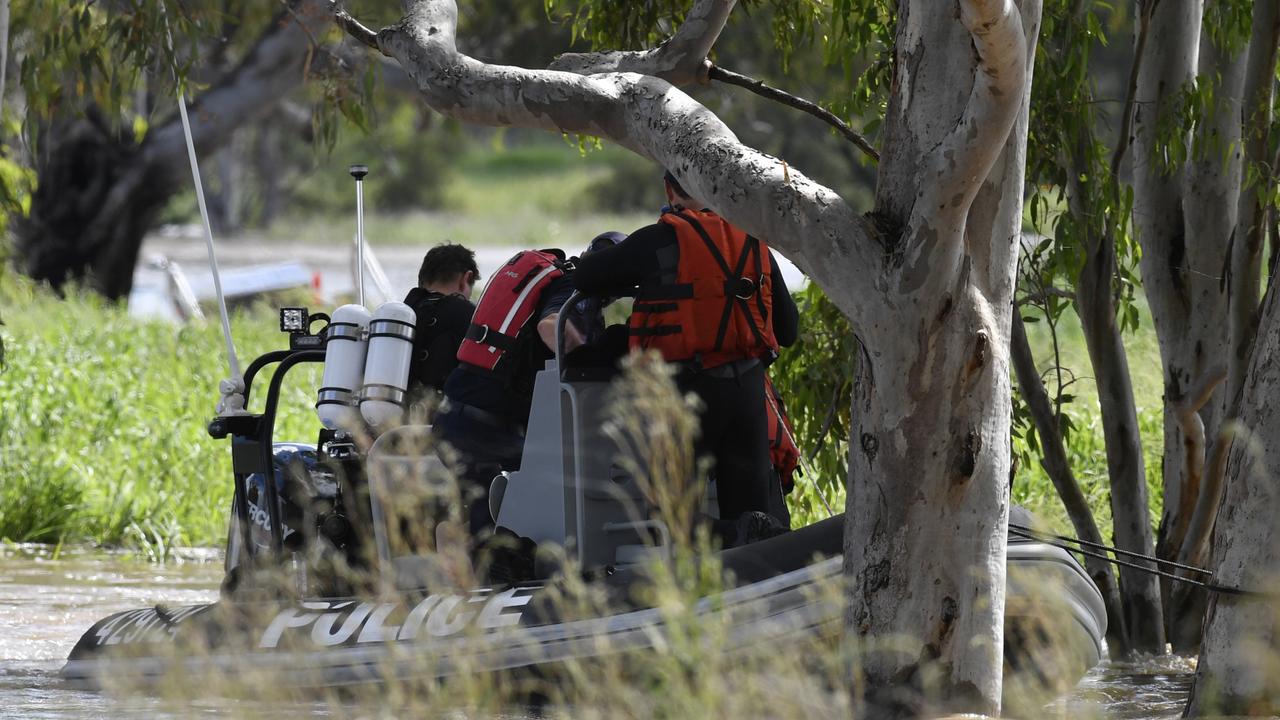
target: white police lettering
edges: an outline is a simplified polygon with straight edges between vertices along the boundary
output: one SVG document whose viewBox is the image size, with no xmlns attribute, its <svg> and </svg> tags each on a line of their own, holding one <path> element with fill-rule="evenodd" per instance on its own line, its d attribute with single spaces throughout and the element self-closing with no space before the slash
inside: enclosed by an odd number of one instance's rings
<svg viewBox="0 0 1280 720">
<path fill-rule="evenodd" d="M 384 624 L 388 615 L 399 606 L 395 604 L 381 604 L 371 614 L 368 620 L 364 625 L 357 640 L 358 643 L 375 642 L 387 642 L 395 640 L 399 629 L 398 625 L 385 626 Z"/>
<path fill-rule="evenodd" d="M 418 603 L 408 615 L 402 625 L 398 636 L 398 640 L 411 640 L 415 639 L 428 614 L 441 601 L 441 596 L 431 595 Z"/>
<path fill-rule="evenodd" d="M 511 588 L 495 595 L 488 601 L 482 609 L 477 620 L 477 626 L 483 629 L 493 629 L 518 625 L 521 617 L 521 612 L 507 613 L 502 612 L 506 609 L 526 606 L 531 599 L 533 595 L 525 594 L 516 595 L 522 590 L 517 588 Z"/>
<path fill-rule="evenodd" d="M 315 613 L 300 612 L 297 608 L 290 608 L 277 615 L 264 633 L 258 645 L 263 648 L 272 648 L 276 647 L 284 631 L 289 628 L 302 627 L 315 620 L 319 615 Z"/>
<path fill-rule="evenodd" d="M 327 646 L 341 644 L 350 639 L 368 616 L 374 606 L 372 603 L 361 603 L 345 620 L 336 633 L 331 629 L 342 613 L 336 612 L 326 613 L 315 620 L 311 635 L 313 641 L 320 645 Z"/>
<path fill-rule="evenodd" d="M 424 635 L 435 638 L 457 635 L 471 625 L 483 631 L 519 625 L 523 607 L 529 603 L 536 588 L 515 588 L 494 594 L 487 590 L 477 590 L 468 596 L 452 595 L 429 595 L 408 609 L 401 603 L 306 603 L 303 608 L 289 608 L 278 613 L 260 638 L 259 647 L 276 648 L 285 635 L 294 629 L 303 632 L 316 644 L 325 647 L 349 643 L 366 643 L 416 640 Z"/>
<path fill-rule="evenodd" d="M 153 608 L 134 610 L 119 614 L 109 619 L 95 630 L 94 636 L 98 645 L 113 645 L 155 641 L 173 637 L 176 632 L 177 625 L 208 606 L 204 604 L 173 609 L 166 609 L 160 612 Z"/>
<path fill-rule="evenodd" d="M 434 637 L 446 637 L 460 632 L 476 615 L 475 611 L 465 607 L 478 598 L 471 598 L 470 602 L 463 604 L 465 598 L 457 596 L 450 596 L 441 601 L 436 610 L 428 616 L 425 627 L 428 633 Z M 463 605 L 461 611 L 457 610 L 459 605 Z"/>
</svg>

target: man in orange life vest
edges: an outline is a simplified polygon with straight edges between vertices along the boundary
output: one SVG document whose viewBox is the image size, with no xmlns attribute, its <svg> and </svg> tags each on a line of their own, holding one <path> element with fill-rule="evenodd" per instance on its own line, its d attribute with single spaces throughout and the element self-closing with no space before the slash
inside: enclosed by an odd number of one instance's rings
<svg viewBox="0 0 1280 720">
<path fill-rule="evenodd" d="M 555 328 L 560 310 L 574 290 L 569 274 L 573 268 L 560 250 L 520 251 L 494 273 L 485 287 L 465 337 L 457 351 L 458 364 L 444 384 L 445 403 L 434 424 L 436 434 L 458 453 L 472 535 L 481 536 L 493 525 L 487 501 L 490 481 L 502 470 L 514 470 L 520 466 L 525 428 L 529 418 L 535 375 L 554 354 Z M 603 319 L 590 316 L 600 312 L 600 306 L 583 303 L 572 309 L 565 325 L 565 351 L 572 351 L 590 340 L 592 328 L 603 325 Z M 600 247 L 609 246 L 623 237 L 620 233 L 604 233 L 593 239 L 584 256 Z"/>
<path fill-rule="evenodd" d="M 669 207 L 655 224 L 636 230 L 626 241 L 582 259 L 573 276 L 573 284 L 586 295 L 636 295 L 629 326 L 629 344 L 632 349 L 658 349 L 667 361 L 680 365 L 677 381 L 683 390 L 694 392 L 704 403 L 697 452 L 713 457 L 721 521 L 716 528 L 727 544 L 741 544 L 764 523 L 781 525 L 768 511 L 781 502 L 779 484 L 773 481 L 765 414 L 764 363 L 773 360 L 779 347 L 794 344 L 798 333 L 798 313 L 773 256 L 763 242 L 749 236 L 693 199 L 668 171 L 665 177 Z"/>
</svg>

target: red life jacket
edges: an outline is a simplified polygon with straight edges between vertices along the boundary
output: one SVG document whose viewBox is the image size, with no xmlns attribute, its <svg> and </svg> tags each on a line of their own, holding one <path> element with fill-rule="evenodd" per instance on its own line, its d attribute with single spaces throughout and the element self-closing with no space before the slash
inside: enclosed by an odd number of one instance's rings
<svg viewBox="0 0 1280 720">
<path fill-rule="evenodd" d="M 526 250 L 518 253 L 496 271 L 488 281 L 478 303 L 469 328 L 457 352 L 457 359 L 461 362 L 488 372 L 502 372 L 508 364 L 502 364 L 503 357 L 512 350 L 534 314 L 545 288 L 554 280 L 564 275 L 572 268 L 562 257 L 549 251 Z"/>
<path fill-rule="evenodd" d="M 768 247 L 712 212 L 683 210 L 664 214 L 659 220 L 675 229 L 679 254 L 663 267 L 661 258 L 657 285 L 640 286 L 629 323 L 630 347 L 658 349 L 666 360 L 673 362 L 692 361 L 705 369 L 742 359 L 770 356 L 778 352 L 770 315 L 772 306 L 772 265 Z"/>
<path fill-rule="evenodd" d="M 798 467 L 801 455 L 795 440 L 794 430 L 780 395 L 766 373 L 765 384 L 766 413 L 771 463 L 777 471 L 784 494 L 790 493 L 794 487 L 794 476 Z"/>
</svg>

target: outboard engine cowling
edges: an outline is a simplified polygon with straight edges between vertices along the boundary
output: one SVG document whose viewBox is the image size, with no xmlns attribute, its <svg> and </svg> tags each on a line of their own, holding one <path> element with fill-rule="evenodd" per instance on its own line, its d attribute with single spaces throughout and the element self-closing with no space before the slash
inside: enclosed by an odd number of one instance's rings
<svg viewBox="0 0 1280 720">
<path fill-rule="evenodd" d="M 369 324 L 369 345 L 364 370 L 364 380 L 359 402 L 361 414 L 366 422 L 376 430 L 380 431 L 402 423 L 407 399 L 409 368 L 412 358 L 416 312 L 406 304 L 392 301 L 382 304 L 374 313 Z"/>
<path fill-rule="evenodd" d="M 353 431 L 361 426 L 360 415 L 357 410 L 357 393 L 361 388 L 366 362 L 368 343 L 366 336 L 371 317 L 369 311 L 361 305 L 347 304 L 335 310 L 327 329 L 326 350 L 323 376 L 316 403 L 317 413 L 322 424 L 330 430 Z"/>
</svg>

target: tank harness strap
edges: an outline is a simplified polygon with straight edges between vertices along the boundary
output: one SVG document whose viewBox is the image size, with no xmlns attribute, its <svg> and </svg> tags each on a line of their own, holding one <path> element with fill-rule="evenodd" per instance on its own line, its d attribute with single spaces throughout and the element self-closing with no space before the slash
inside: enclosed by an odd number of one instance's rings
<svg viewBox="0 0 1280 720">
<path fill-rule="evenodd" d="M 659 314 L 678 311 L 679 307 L 677 300 L 692 299 L 694 295 L 694 287 L 692 283 L 653 286 L 637 294 L 632 309 L 633 313 Z M 631 337 L 653 337 L 679 334 L 682 330 L 681 325 L 659 325 L 646 327 L 630 327 L 628 331 Z M 673 302 L 651 302 L 655 300 L 668 300 Z"/>
<path fill-rule="evenodd" d="M 747 238 L 750 245 L 755 253 L 755 267 L 757 279 L 757 289 L 762 288 L 765 281 L 765 276 L 763 268 L 763 255 L 766 251 L 761 249 L 759 240 L 748 234 Z M 768 309 L 765 305 L 762 293 L 756 292 L 756 299 L 757 307 L 762 321 L 768 322 Z"/>
<path fill-rule="evenodd" d="M 484 325 L 472 323 L 466 332 L 465 339 L 470 340 L 506 351 L 512 350 L 515 346 L 517 338 L 500 332 Z"/>
<path fill-rule="evenodd" d="M 758 312 L 762 322 L 768 322 L 768 315 L 762 292 L 764 281 L 762 262 L 762 251 L 759 240 L 748 234 L 746 247 L 744 249 L 744 259 L 749 254 L 754 254 L 755 259 L 756 283 L 753 293 L 757 304 Z M 752 332 L 759 346 L 769 347 L 761 330 L 757 325 L 751 313 L 746 301 L 742 296 L 738 296 L 742 306 L 743 313 Z"/>
<path fill-rule="evenodd" d="M 678 325 L 664 325 L 660 326 L 642 327 L 631 328 L 629 332 L 632 337 L 646 337 L 663 336 L 679 334 L 683 331 L 682 327 Z"/>
<path fill-rule="evenodd" d="M 760 330 L 756 325 L 746 301 L 753 294 L 759 295 L 759 287 L 748 278 L 742 276 L 751 255 L 751 250 L 755 249 L 759 268 L 759 244 L 757 240 L 749 236 L 735 267 L 731 269 L 727 261 L 701 224 L 693 218 L 681 212 L 676 214 L 688 223 L 703 241 L 709 252 L 725 276 L 725 307 L 720 320 L 712 352 L 721 352 L 727 334 L 729 323 L 736 303 L 740 307 L 757 342 L 761 345 L 767 345 Z"/>
</svg>

